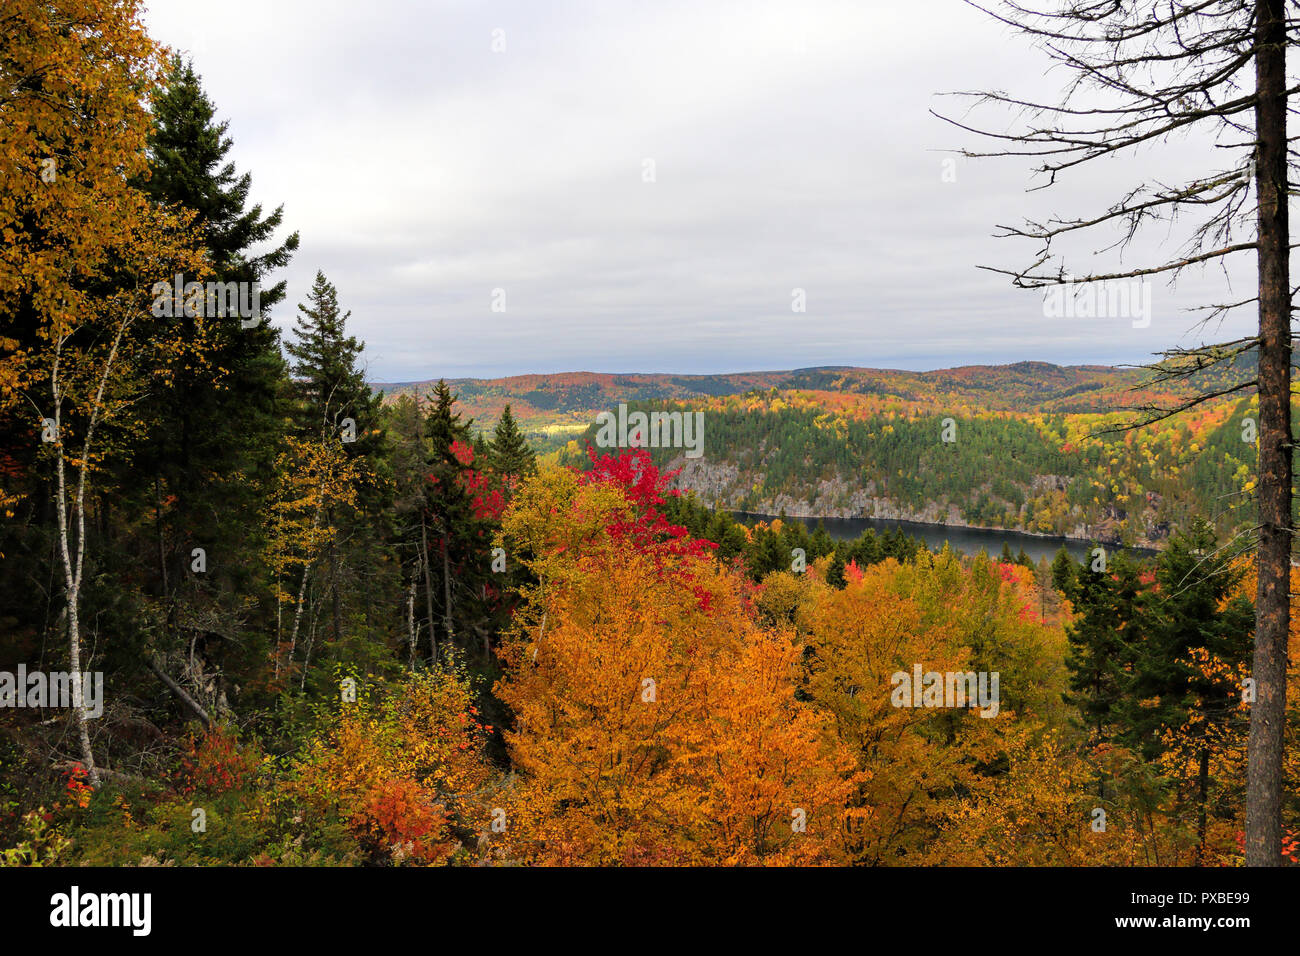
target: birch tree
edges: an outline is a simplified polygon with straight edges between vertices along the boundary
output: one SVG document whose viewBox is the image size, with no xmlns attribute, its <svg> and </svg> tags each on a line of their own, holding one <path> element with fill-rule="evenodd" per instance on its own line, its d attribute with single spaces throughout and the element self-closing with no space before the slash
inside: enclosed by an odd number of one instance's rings
<svg viewBox="0 0 1300 956">
<path fill-rule="evenodd" d="M 163 354 L 179 345 L 151 315 L 152 286 L 182 271 L 200 279 L 205 266 L 184 216 L 153 206 L 129 181 L 147 170 L 148 94 L 158 86 L 162 50 L 146 36 L 135 0 L 11 0 L 0 15 L 0 236 L 0 404 L 9 415 L 25 408 L 51 471 L 74 709 L 81 760 L 93 785 L 99 782 L 82 698 L 84 653 L 81 611 L 88 546 L 86 520 L 90 490 L 107 458 L 127 452 L 133 427 L 129 414 Z"/>
</svg>

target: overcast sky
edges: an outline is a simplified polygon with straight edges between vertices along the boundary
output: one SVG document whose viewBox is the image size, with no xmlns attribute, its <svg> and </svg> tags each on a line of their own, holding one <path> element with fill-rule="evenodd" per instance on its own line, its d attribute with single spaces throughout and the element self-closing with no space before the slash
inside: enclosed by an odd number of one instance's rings
<svg viewBox="0 0 1300 956">
<path fill-rule="evenodd" d="M 302 245 L 288 271 L 289 299 L 272 319 L 287 328 L 319 268 L 337 285 L 375 382 L 576 370 L 698 373 L 840 365 L 921 369 L 1033 359 L 1067 364 L 1137 362 L 1161 347 L 1194 342 L 1187 306 L 1227 298 L 1214 274 L 1153 287 L 1151 326 L 1134 329 L 1132 318 L 1046 318 L 1040 293 L 1021 291 L 976 265 L 1024 266 L 1033 247 L 991 237 L 995 226 L 1038 213 L 1096 215 L 1137 176 L 1211 170 L 1224 159 L 1185 142 L 1073 177 L 1052 191 L 1026 194 L 1030 169 L 1018 160 L 960 160 L 946 183 L 943 150 L 974 141 L 928 114 L 929 108 L 963 110 L 942 91 L 997 88 L 1052 99 L 1066 78 L 1024 40 L 956 0 L 789 0 L 785 2 L 480 0 L 153 0 L 146 19 L 155 38 L 192 56 L 220 118 L 229 120 L 236 166 L 253 175 L 253 198 L 270 208 L 284 203 L 286 225 L 301 231 Z M 806 313 L 792 312 L 793 289 L 805 290 Z M 1077 275 L 1097 265 L 1086 257 L 1066 264 Z M 987 125 L 1006 127 L 1007 116 L 986 112 Z M 504 290 L 505 312 L 492 311 L 496 289 Z M 1142 265 L 1144 245 L 1125 261 Z"/>
</svg>

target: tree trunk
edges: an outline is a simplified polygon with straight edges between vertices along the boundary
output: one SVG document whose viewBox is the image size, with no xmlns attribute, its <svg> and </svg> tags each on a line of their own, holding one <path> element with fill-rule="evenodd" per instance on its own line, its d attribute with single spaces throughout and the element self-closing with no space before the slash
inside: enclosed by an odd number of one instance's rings
<svg viewBox="0 0 1300 956">
<path fill-rule="evenodd" d="M 330 574 L 332 598 L 332 621 L 334 641 L 336 645 L 342 638 L 341 620 L 341 608 L 339 590 L 339 567 L 337 539 L 337 530 L 334 525 L 332 509 L 328 520 L 332 530 L 330 542 Z"/>
<path fill-rule="evenodd" d="M 287 663 L 291 664 L 296 648 L 309 576 L 313 561 L 310 555 L 304 565 L 297 601 Z M 323 516 L 323 506 L 318 506 L 314 515 L 312 527 L 313 532 L 318 528 Z M 280 670 L 279 656 L 278 653 L 275 673 L 278 678 Z"/>
<path fill-rule="evenodd" d="M 88 718 L 85 712 L 84 689 L 81 660 L 81 644 L 79 626 L 79 588 L 75 588 L 68 593 L 68 615 L 70 666 L 70 673 L 72 689 L 72 702 L 76 720 L 78 739 L 82 755 L 82 761 L 92 786 L 99 787 L 99 777 L 89 736 Z"/>
<path fill-rule="evenodd" d="M 1290 391 L 1291 362 L 1286 84 L 1284 0 L 1258 0 L 1256 7 L 1256 184 L 1258 199 L 1259 342 L 1259 529 L 1257 619 L 1252 673 L 1257 697 L 1251 708 L 1248 750 L 1247 811 L 1245 844 L 1247 866 L 1281 866 L 1281 796 L 1287 643 L 1290 617 L 1289 594 L 1292 465 Z"/>
<path fill-rule="evenodd" d="M 407 618 L 410 654 L 410 668 L 413 673 L 415 669 L 415 660 L 417 641 L 414 606 L 416 594 L 416 575 L 413 573 L 409 581 L 407 600 Z"/>
<path fill-rule="evenodd" d="M 304 565 L 297 601 L 286 667 L 291 664 L 296 648 L 305 599 L 307 585 L 311 566 L 310 562 Z M 279 670 L 277 662 L 277 677 Z"/>
<path fill-rule="evenodd" d="M 454 634 L 452 626 L 452 615 L 447 531 L 444 525 L 444 532 L 442 542 L 443 581 L 444 587 L 444 623 L 449 644 L 454 645 Z"/>
<path fill-rule="evenodd" d="M 63 395 L 60 374 L 63 339 L 57 341 L 51 379 L 51 389 L 54 402 L 55 452 L 57 488 L 58 543 L 63 561 L 69 648 L 69 659 L 73 706 L 83 764 L 92 787 L 99 787 L 100 779 L 95 763 L 85 708 L 79 618 L 79 602 L 86 547 L 85 496 L 91 444 L 105 389 L 127 323 L 123 322 L 119 327 L 105 364 L 91 409 L 85 439 L 79 460 L 77 489 L 75 498 L 76 532 L 76 558 L 72 558 L 67 495 L 66 462 L 62 416 Z"/>
<path fill-rule="evenodd" d="M 432 658 L 431 663 L 436 665 L 438 658 L 438 651 L 431 585 L 431 578 L 425 515 L 422 510 L 421 516 L 422 556 L 428 619 L 429 623 Z"/>
<path fill-rule="evenodd" d="M 169 597 L 169 578 L 168 574 L 165 541 L 162 520 L 162 503 L 160 481 L 155 475 L 156 529 L 160 569 L 163 602 L 167 604 Z"/>
<path fill-rule="evenodd" d="M 321 606 L 319 602 L 313 612 L 308 632 L 308 636 L 304 651 L 304 664 L 300 682 L 300 690 L 305 691 L 305 684 L 309 668 L 311 655 L 314 645 L 320 614 Z"/>
<path fill-rule="evenodd" d="M 178 698 L 205 726 L 211 727 L 212 720 L 203 707 L 174 680 L 160 668 L 154 659 L 150 658 L 146 662 L 149 668 Z"/>
</svg>

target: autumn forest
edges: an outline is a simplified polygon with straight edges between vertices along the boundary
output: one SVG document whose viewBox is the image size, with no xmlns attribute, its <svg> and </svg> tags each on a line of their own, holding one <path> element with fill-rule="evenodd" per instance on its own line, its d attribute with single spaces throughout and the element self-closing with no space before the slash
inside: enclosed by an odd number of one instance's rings
<svg viewBox="0 0 1300 956">
<path fill-rule="evenodd" d="M 202 60 L 174 53 L 146 31 L 136 0 L 5 0 L 0 30 L 0 865 L 72 867 L 856 866 L 875 867 L 1223 867 L 1300 864 L 1300 624 L 1258 611 L 1260 596 L 1300 592 L 1300 569 L 1268 550 L 1271 428 L 1288 412 L 1266 388 L 1276 355 L 1251 343 L 1167 355 L 1146 368 L 1021 362 L 914 372 L 843 365 L 712 376 L 569 374 L 375 381 L 352 290 L 319 270 L 300 302 L 290 297 L 284 271 L 302 255 L 292 209 L 252 201 L 253 175 L 233 162 L 231 123 L 204 86 Z M 1037 534 L 1086 549 L 1036 561 L 1021 552 L 937 547 L 893 529 L 836 539 L 814 522 L 829 517 L 897 519 Z M 1259 700 L 1280 705 L 1275 764 L 1251 719 Z M 1260 670 L 1258 633 L 1282 621 L 1282 670 Z M 1277 796 L 1274 817 L 1250 810 L 1254 785 Z M 636 412 L 659 433 L 616 424 Z"/>
</svg>

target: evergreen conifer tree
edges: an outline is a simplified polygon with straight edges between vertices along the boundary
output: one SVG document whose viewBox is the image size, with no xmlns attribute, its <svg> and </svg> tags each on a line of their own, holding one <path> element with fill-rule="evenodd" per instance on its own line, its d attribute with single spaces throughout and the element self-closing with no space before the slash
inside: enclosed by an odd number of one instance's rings
<svg viewBox="0 0 1300 956">
<path fill-rule="evenodd" d="M 507 404 L 495 426 L 491 445 L 493 467 L 503 476 L 525 476 L 533 474 L 536 470 L 536 456 L 528 445 L 513 416 L 511 406 Z"/>
</svg>

